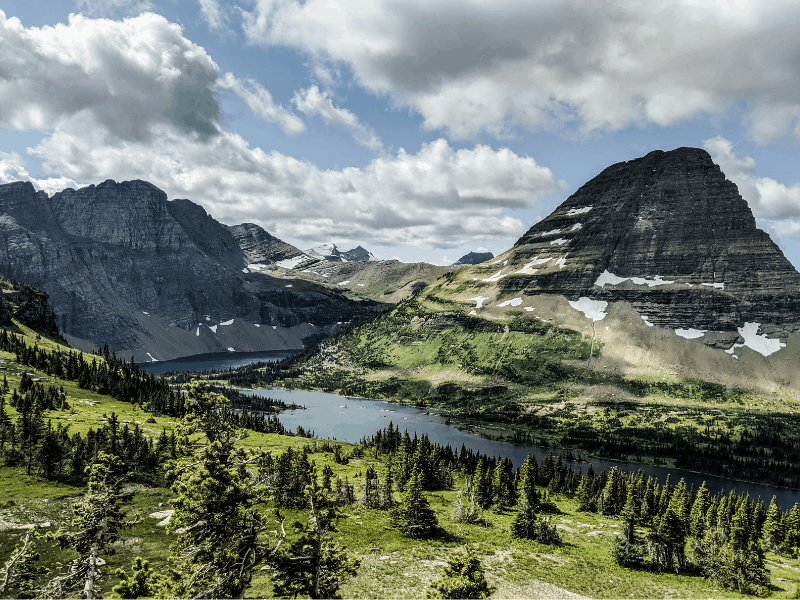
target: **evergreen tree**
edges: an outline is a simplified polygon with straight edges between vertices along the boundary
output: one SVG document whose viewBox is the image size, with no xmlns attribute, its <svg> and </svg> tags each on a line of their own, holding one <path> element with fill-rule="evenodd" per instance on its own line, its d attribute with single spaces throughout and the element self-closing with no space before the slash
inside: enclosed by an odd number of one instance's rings
<svg viewBox="0 0 800 600">
<path fill-rule="evenodd" d="M 773 496 L 766 514 L 766 518 L 763 527 L 763 536 L 766 547 L 774 552 L 780 553 L 786 536 L 783 524 L 782 511 L 778 505 L 776 496 Z"/>
<path fill-rule="evenodd" d="M 706 486 L 706 482 L 704 480 L 698 492 L 690 512 L 690 534 L 698 541 L 702 539 L 706 530 L 706 514 L 711 504 L 711 500 L 709 492 Z"/>
<path fill-rule="evenodd" d="M 641 502 L 639 498 L 638 485 L 630 484 L 628 490 L 627 498 L 620 515 L 623 525 L 622 535 L 618 537 L 612 550 L 612 555 L 618 564 L 625 567 L 631 567 L 641 563 L 642 550 L 636 536 L 636 526 L 639 519 L 639 509 Z"/>
<path fill-rule="evenodd" d="M 450 557 L 447 564 L 443 569 L 443 577 L 439 580 L 432 583 L 426 598 L 440 598 L 479 599 L 488 598 L 494 590 L 486 581 L 484 571 L 479 559 L 471 550 L 463 554 L 455 554 Z"/>
<path fill-rule="evenodd" d="M 382 502 L 381 504 L 379 485 L 379 478 L 377 473 L 371 464 L 365 471 L 364 488 L 362 502 L 363 506 L 368 508 L 377 509 L 381 508 Z"/>
<path fill-rule="evenodd" d="M 422 538 L 429 537 L 439 529 L 437 517 L 422 492 L 419 472 L 414 470 L 406 486 L 406 493 L 402 502 L 392 510 L 391 518 L 393 525 L 402 531 L 404 535 L 413 538 Z"/>
<path fill-rule="evenodd" d="M 800 550 L 800 507 L 796 502 L 793 507 L 786 513 L 784 527 L 785 534 L 784 547 L 792 556 L 796 556 Z"/>
<path fill-rule="evenodd" d="M 312 598 L 335 598 L 340 587 L 346 578 L 355 575 L 360 561 L 351 558 L 335 543 L 331 539 L 331 534 L 336 531 L 335 522 L 337 516 L 334 502 L 319 485 L 315 474 L 306 489 L 309 511 L 307 525 L 295 521 L 295 529 L 300 533 L 300 537 L 294 541 L 277 556 L 274 564 L 275 572 L 273 579 L 275 593 L 280 597 L 308 596 Z"/>
<path fill-rule="evenodd" d="M 160 597 L 164 594 L 168 593 L 169 583 L 168 577 L 162 573 L 154 572 L 150 567 L 149 562 L 137 556 L 133 564 L 130 576 L 122 569 L 117 569 L 116 574 L 120 579 L 120 583 L 114 586 L 112 590 L 116 596 L 123 599 L 152 598 Z"/>
<path fill-rule="evenodd" d="M 617 516 L 622 506 L 621 500 L 623 491 L 622 474 L 617 467 L 612 467 L 609 471 L 607 481 L 600 498 L 598 509 L 600 513 L 606 516 Z"/>
<path fill-rule="evenodd" d="M 384 480 L 381 491 L 381 508 L 384 510 L 389 510 L 393 508 L 395 504 L 393 493 L 392 463 L 390 458 L 387 462 L 384 478 Z"/>
<path fill-rule="evenodd" d="M 119 538 L 118 532 L 123 524 L 118 502 L 122 498 L 121 487 L 123 479 L 123 463 L 118 457 L 100 452 L 95 463 L 90 468 L 87 491 L 82 501 L 73 506 L 75 516 L 72 522 L 72 531 L 60 528 L 53 536 L 62 548 L 70 548 L 78 552 L 78 557 L 69 562 L 69 571 L 52 579 L 42 594 L 49 597 L 67 597 L 69 593 L 82 588 L 82 597 L 91 600 L 96 597 L 97 586 L 101 578 L 100 563 L 100 554 Z"/>
</svg>

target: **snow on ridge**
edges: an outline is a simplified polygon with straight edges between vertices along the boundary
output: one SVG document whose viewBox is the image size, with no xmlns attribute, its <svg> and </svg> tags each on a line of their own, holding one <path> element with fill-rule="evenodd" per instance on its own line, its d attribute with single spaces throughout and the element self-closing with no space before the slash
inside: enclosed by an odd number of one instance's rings
<svg viewBox="0 0 800 600">
<path fill-rule="evenodd" d="M 708 283 L 702 282 L 701 285 L 718 289 L 724 289 L 724 283 Z"/>
<path fill-rule="evenodd" d="M 519 297 L 505 301 L 500 304 L 497 305 L 498 307 L 513 306 L 515 307 L 520 305 L 522 303 L 522 299 L 523 298 Z"/>
<path fill-rule="evenodd" d="M 468 299 L 468 301 L 476 301 L 477 303 L 475 308 L 477 309 L 481 308 L 483 303 L 485 300 L 489 300 L 491 298 L 478 296 L 473 298 Z"/>
<path fill-rule="evenodd" d="M 578 209 L 575 208 L 571 209 L 565 213 L 565 216 L 574 216 L 587 213 L 593 208 L 593 204 L 589 206 Z"/>
<path fill-rule="evenodd" d="M 600 301 L 585 297 L 581 297 L 576 301 L 568 301 L 571 307 L 583 313 L 586 317 L 591 319 L 594 321 L 602 320 L 607 314 L 605 311 L 608 305 L 608 301 Z"/>
<path fill-rule="evenodd" d="M 562 233 L 560 229 L 555 229 L 545 232 L 541 233 L 540 236 L 543 237 L 558 234 Z"/>
<path fill-rule="evenodd" d="M 498 281 L 505 275 L 502 275 L 502 269 L 493 275 L 488 278 L 482 279 L 483 282 L 494 282 Z"/>
<path fill-rule="evenodd" d="M 758 330 L 761 323 L 756 323 L 746 322 L 743 327 L 737 328 L 741 336 L 745 339 L 745 343 L 740 345 L 736 344 L 734 347 L 746 346 L 764 356 L 767 356 L 787 346 L 778 339 L 771 339 L 764 335 L 758 335 Z"/>
<path fill-rule="evenodd" d="M 559 238 L 558 239 L 550 241 L 550 245 L 562 245 L 568 242 L 568 239 Z"/>
<path fill-rule="evenodd" d="M 684 329 L 680 328 L 674 330 L 677 335 L 686 339 L 694 339 L 698 338 L 703 337 L 708 330 L 699 330 L 692 328 Z"/>
<path fill-rule="evenodd" d="M 601 287 L 603 287 L 607 284 L 612 285 L 617 285 L 628 280 L 637 285 L 646 285 L 649 287 L 653 287 L 661 285 L 669 285 L 676 282 L 673 280 L 664 280 L 661 275 L 656 275 L 653 279 L 649 279 L 640 277 L 621 277 L 612 273 L 606 269 L 603 273 L 600 274 L 594 285 Z"/>
<path fill-rule="evenodd" d="M 230 319 L 230 320 L 223 322 L 220 323 L 221 326 L 228 326 L 233 324 L 234 320 L 235 319 Z"/>
<path fill-rule="evenodd" d="M 300 255 L 292 258 L 282 260 L 275 263 L 276 265 L 285 269 L 293 269 L 299 264 L 308 258 L 304 255 Z"/>
</svg>

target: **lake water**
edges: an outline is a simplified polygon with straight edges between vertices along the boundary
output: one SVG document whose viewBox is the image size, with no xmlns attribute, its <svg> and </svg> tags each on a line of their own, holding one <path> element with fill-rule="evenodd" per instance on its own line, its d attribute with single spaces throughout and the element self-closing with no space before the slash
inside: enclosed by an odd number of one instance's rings
<svg viewBox="0 0 800 600">
<path fill-rule="evenodd" d="M 199 354 L 166 361 L 146 362 L 138 364 L 139 368 L 149 371 L 157 375 L 170 371 L 202 371 L 214 369 L 218 371 L 236 368 L 260 361 L 277 361 L 295 354 L 301 350 L 279 350 L 277 351 L 251 352 L 228 352 Z"/>
<path fill-rule="evenodd" d="M 557 449 L 534 446 L 515 445 L 508 442 L 487 439 L 445 423 L 448 417 L 412 407 L 397 405 L 381 401 L 344 397 L 324 392 L 274 389 L 245 390 L 244 394 L 255 394 L 305 406 L 308 410 L 293 410 L 282 413 L 279 418 L 286 428 L 294 430 L 300 425 L 307 430 L 313 430 L 318 438 L 327 438 L 356 443 L 393 423 L 402 430 L 407 429 L 411 436 L 427 434 L 430 440 L 460 450 L 462 445 L 489 456 L 500 456 L 510 459 L 515 467 L 520 466 L 529 453 L 533 453 L 539 461 L 549 452 L 558 453 Z M 682 477 L 697 490 L 704 480 L 712 495 L 721 490 L 727 492 L 735 488 L 739 493 L 749 492 L 752 498 L 761 496 L 767 505 L 774 493 L 779 504 L 786 510 L 800 500 L 800 492 L 751 483 L 745 483 L 684 470 L 597 459 L 590 459 L 586 462 L 573 463 L 573 470 L 581 469 L 585 473 L 590 464 L 597 473 L 615 466 L 625 471 L 644 470 L 646 474 L 655 477 L 663 484 L 669 472 L 674 486 Z"/>
</svg>

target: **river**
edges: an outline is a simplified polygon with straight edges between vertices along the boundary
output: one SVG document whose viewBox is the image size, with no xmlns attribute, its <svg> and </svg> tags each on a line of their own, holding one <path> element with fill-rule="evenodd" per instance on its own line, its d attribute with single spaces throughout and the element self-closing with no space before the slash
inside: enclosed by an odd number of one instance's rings
<svg viewBox="0 0 800 600">
<path fill-rule="evenodd" d="M 445 423 L 448 417 L 421 409 L 374 400 L 344 397 L 325 392 L 275 389 L 244 390 L 244 394 L 256 394 L 303 406 L 308 410 L 292 410 L 282 413 L 279 418 L 286 428 L 294 430 L 300 425 L 307 430 L 313 430 L 318 438 L 327 438 L 356 443 L 393 423 L 402 430 L 407 429 L 411 436 L 427 434 L 430 440 L 460 450 L 462 445 L 487 455 L 509 458 L 515 467 L 521 465 L 527 455 L 532 452 L 540 461 L 548 452 L 559 452 L 555 449 L 537 446 L 517 445 L 502 441 L 484 438 Z M 710 492 L 714 494 L 721 490 L 727 492 L 735 488 L 739 493 L 748 492 L 752 498 L 761 496 L 767 505 L 774 494 L 778 502 L 786 510 L 800 500 L 800 492 L 695 473 L 690 471 L 591 458 L 586 462 L 573 463 L 573 469 L 581 469 L 585 473 L 590 463 L 597 472 L 616 466 L 625 471 L 643 470 L 663 483 L 670 472 L 673 486 L 682 478 L 696 489 L 705 481 Z"/>
</svg>

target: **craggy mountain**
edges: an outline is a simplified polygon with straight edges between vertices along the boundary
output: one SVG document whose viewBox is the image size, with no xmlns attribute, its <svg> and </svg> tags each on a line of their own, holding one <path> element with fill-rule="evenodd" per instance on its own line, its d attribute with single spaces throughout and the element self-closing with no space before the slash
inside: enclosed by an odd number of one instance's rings
<svg viewBox="0 0 800 600">
<path fill-rule="evenodd" d="M 376 261 L 377 259 L 373 254 L 360 246 L 344 252 L 332 243 L 325 243 L 305 251 L 306 254 L 322 260 L 333 262 L 348 262 L 371 261 Z"/>
<path fill-rule="evenodd" d="M 639 159 L 612 165 L 580 188 L 545 219 L 531 228 L 505 257 L 524 264 L 519 268 L 504 267 L 491 276 L 503 293 L 557 293 L 590 310 L 603 302 L 625 301 L 637 310 L 647 323 L 683 332 L 683 336 L 702 337 L 705 344 L 728 350 L 735 344 L 756 343 L 777 349 L 792 334 L 800 331 L 800 275 L 766 233 L 757 228 L 750 208 L 705 150 L 681 148 L 668 152 L 654 151 Z"/>
<path fill-rule="evenodd" d="M 472 251 L 463 256 L 453 263 L 454 266 L 472 265 L 479 264 L 494 258 L 494 254 L 490 252 L 480 252 Z"/>
<path fill-rule="evenodd" d="M 281 280 L 245 268 L 250 261 L 232 232 L 209 216 L 203 208 L 187 200 L 168 201 L 165 193 L 146 181 L 116 182 L 109 180 L 99 185 L 66 190 L 49 197 L 25 181 L 0 186 L 0 274 L 45 289 L 54 308 L 58 325 L 73 345 L 88 349 L 105 343 L 122 355 L 132 354 L 137 360 L 164 359 L 204 352 L 270 350 L 302 347 L 304 339 L 333 331 L 339 324 L 381 308 L 376 302 L 352 300 L 336 289 L 307 281 Z"/>
<path fill-rule="evenodd" d="M 453 269 L 383 317 L 361 326 L 343 339 L 325 343 L 315 360 L 306 364 L 309 386 L 425 403 L 448 398 L 471 398 L 487 407 L 504 394 L 536 412 L 545 389 L 561 389 L 560 397 L 630 399 L 653 389 L 680 390 L 690 398 L 698 393 L 693 381 L 708 383 L 720 399 L 722 386 L 754 390 L 779 398 L 800 399 L 800 276 L 767 234 L 757 228 L 750 208 L 705 150 L 682 148 L 668 152 L 656 151 L 641 158 L 610 166 L 574 193 L 548 217 L 531 228 L 512 248 L 485 262 Z"/>
</svg>

